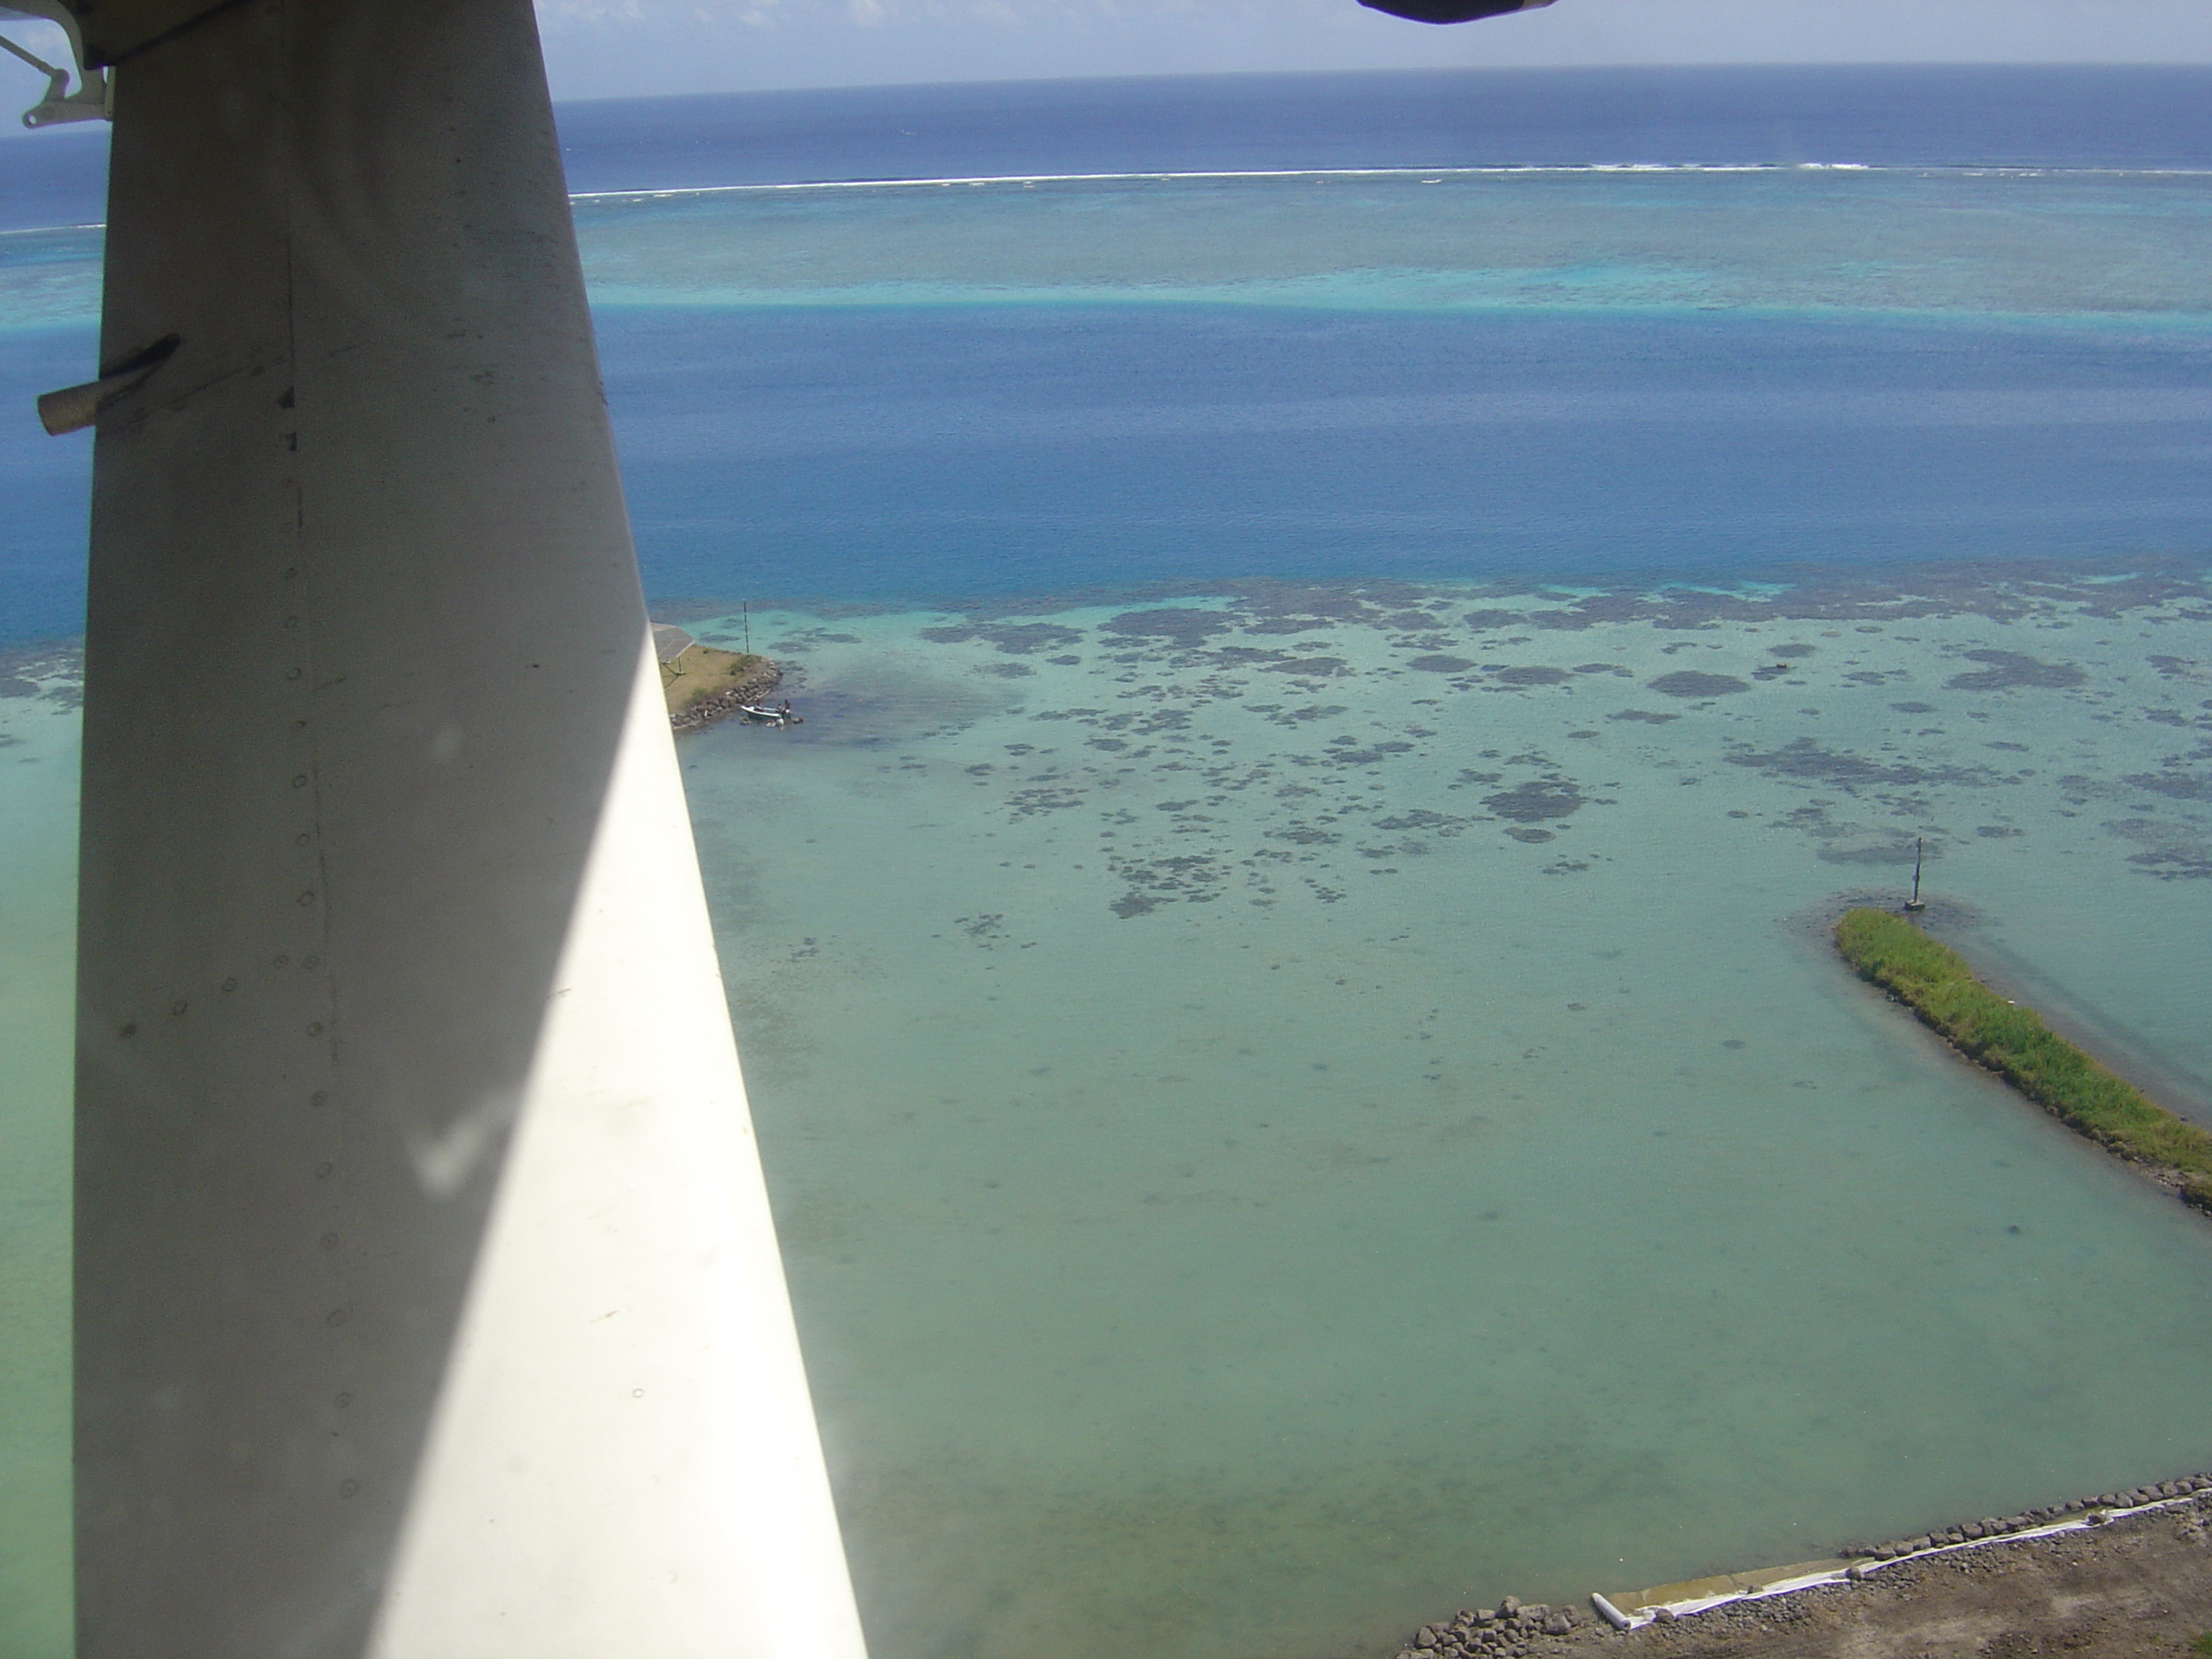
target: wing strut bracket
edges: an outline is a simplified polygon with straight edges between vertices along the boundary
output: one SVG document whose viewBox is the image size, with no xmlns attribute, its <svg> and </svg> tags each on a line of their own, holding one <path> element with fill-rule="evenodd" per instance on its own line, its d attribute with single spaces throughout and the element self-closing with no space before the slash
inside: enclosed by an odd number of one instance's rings
<svg viewBox="0 0 2212 1659">
<path fill-rule="evenodd" d="M 72 122 L 112 118 L 112 80 L 103 70 L 84 68 L 85 52 L 76 16 L 59 0 L 0 0 L 0 19 L 15 17 L 34 18 L 52 22 L 64 31 L 77 64 L 77 90 L 69 91 L 70 70 L 47 63 L 18 43 L 0 34 L 0 47 L 49 78 L 46 96 L 21 114 L 22 125 L 33 129 Z"/>
</svg>

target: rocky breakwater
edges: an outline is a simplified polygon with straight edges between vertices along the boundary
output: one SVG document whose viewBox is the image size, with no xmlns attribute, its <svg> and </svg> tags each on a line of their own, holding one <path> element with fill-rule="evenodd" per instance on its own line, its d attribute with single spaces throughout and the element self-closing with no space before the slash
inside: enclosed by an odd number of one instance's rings
<svg viewBox="0 0 2212 1659">
<path fill-rule="evenodd" d="M 1800 1603 L 1809 1598 L 1908 1589 L 1931 1569 L 1996 1561 L 2007 1551 L 2066 1545 L 2077 1555 L 2088 1540 L 2110 1540 L 2148 1517 L 2170 1512 L 2181 1515 L 2190 1539 L 2212 1539 L 2212 1474 L 2199 1474 L 1981 1519 L 1879 1542 L 1844 1544 L 1831 1559 L 1753 1574 L 1690 1581 L 1631 1596 L 1617 1592 L 1592 1598 L 1601 1620 L 1580 1619 L 1571 1610 L 1505 1599 L 1496 1609 L 1465 1610 L 1419 1629 L 1396 1659 L 1476 1659 L 1560 1654 L 1589 1644 L 1618 1642 L 1656 1626 L 1672 1632 L 1704 1631 L 1712 1635 L 1717 1651 L 1736 1652 L 1731 1634 L 1786 1625 L 1808 1616 Z M 1769 1649 L 1755 1644 L 1741 1650 L 1745 1656 L 1768 1654 Z"/>
<path fill-rule="evenodd" d="M 1495 1608 L 1461 1609 L 1448 1621 L 1422 1626 L 1400 1656 L 1398 1659 L 1524 1659 L 1525 1656 L 1559 1651 L 1559 1639 L 1572 1635 L 1580 1622 L 1571 1610 L 1542 1604 L 1525 1604 L 1509 1595 Z"/>
<path fill-rule="evenodd" d="M 764 699 L 783 678 L 781 666 L 765 657 L 706 651 L 696 647 L 682 665 L 686 672 L 666 678 L 672 729 L 679 734 L 700 730 Z"/>
<path fill-rule="evenodd" d="M 2031 1509 L 2006 1517 L 1986 1517 L 1927 1534 L 1880 1542 L 1845 1544 L 1838 1553 L 1855 1561 L 1854 1577 L 1870 1564 L 2043 1528 L 2074 1520 L 2100 1521 L 2106 1512 L 2130 1510 L 2212 1492 L 2212 1475 L 2196 1474 L 2132 1489 L 2070 1499 L 2059 1505 Z"/>
</svg>

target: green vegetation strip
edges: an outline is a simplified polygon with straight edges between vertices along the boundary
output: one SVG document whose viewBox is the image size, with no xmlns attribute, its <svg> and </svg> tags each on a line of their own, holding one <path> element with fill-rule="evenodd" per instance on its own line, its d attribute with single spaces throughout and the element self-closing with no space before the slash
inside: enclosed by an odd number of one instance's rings
<svg viewBox="0 0 2212 1659">
<path fill-rule="evenodd" d="M 1965 960 L 1899 915 L 1863 907 L 1847 911 L 1835 926 L 1835 942 L 1844 958 L 1864 978 L 1893 994 L 1968 1058 L 2001 1074 L 2016 1089 L 2079 1132 L 2124 1158 L 2166 1168 L 2178 1180 L 2185 1202 L 2212 1212 L 2212 1133 L 2168 1113 L 2046 1027 L 2038 1013 L 1999 997 L 1976 979 Z"/>
</svg>

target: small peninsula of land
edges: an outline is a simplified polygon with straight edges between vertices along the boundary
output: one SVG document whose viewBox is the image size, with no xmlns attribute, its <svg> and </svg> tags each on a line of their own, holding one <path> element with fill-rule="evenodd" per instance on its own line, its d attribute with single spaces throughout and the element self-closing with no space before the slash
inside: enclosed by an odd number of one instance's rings
<svg viewBox="0 0 2212 1659">
<path fill-rule="evenodd" d="M 668 623 L 655 623 L 652 631 L 672 726 L 679 733 L 700 729 L 759 701 L 775 687 L 782 675 L 779 665 L 763 655 L 723 650 L 700 643 L 683 629 Z"/>
<path fill-rule="evenodd" d="M 1869 907 L 1845 911 L 1833 929 L 1837 948 L 1860 976 L 1891 993 L 1967 1059 L 2002 1076 L 2016 1090 L 2115 1155 L 2141 1166 L 2197 1208 L 2212 1212 L 2212 1133 L 2165 1110 L 2047 1027 L 2039 1015 L 1990 992 L 1957 952 L 1929 938 L 1905 917 Z"/>
</svg>

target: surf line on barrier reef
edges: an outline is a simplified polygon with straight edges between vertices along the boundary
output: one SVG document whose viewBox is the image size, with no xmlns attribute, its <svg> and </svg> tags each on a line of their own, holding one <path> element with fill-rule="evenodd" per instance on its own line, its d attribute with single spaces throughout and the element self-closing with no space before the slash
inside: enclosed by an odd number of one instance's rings
<svg viewBox="0 0 2212 1659">
<path fill-rule="evenodd" d="M 1863 906 L 1845 911 L 1832 933 L 1839 954 L 1861 977 L 1887 992 L 1970 1061 L 2003 1078 L 2015 1091 L 2199 1210 L 2212 1213 L 2212 1133 L 2165 1109 L 2049 1028 L 2038 1012 L 1998 995 L 1979 980 L 1960 953 L 1932 939 L 1905 916 Z"/>
</svg>

